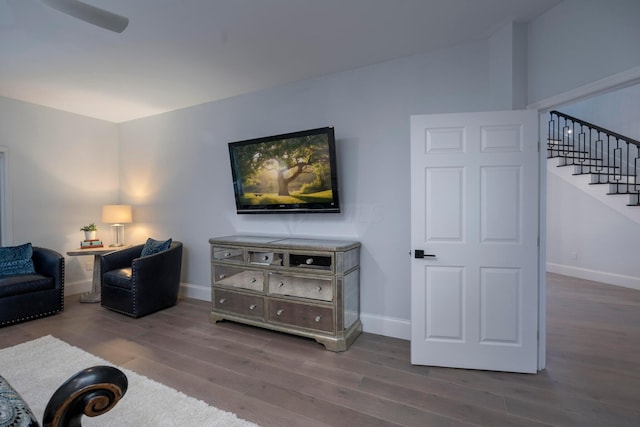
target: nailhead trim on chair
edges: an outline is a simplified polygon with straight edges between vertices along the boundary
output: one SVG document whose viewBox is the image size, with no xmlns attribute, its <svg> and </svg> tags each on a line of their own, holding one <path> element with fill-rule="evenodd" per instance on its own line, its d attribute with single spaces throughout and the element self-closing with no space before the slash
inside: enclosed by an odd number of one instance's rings
<svg viewBox="0 0 640 427">
<path fill-rule="evenodd" d="M 61 302 L 61 311 L 64 311 L 64 288 L 65 280 L 66 268 L 64 260 L 63 260 L 62 264 L 61 281 L 62 279 L 61 287 L 62 285 Z"/>
<path fill-rule="evenodd" d="M 136 276 L 137 278 L 136 272 L 137 268 L 135 263 L 133 263 L 132 268 L 132 281 L 133 303 L 133 312 L 130 314 L 135 317 L 137 314 L 137 308 L 136 310 L 137 302 L 137 295 Z"/>
<path fill-rule="evenodd" d="M 47 312 L 36 315 L 24 317 L 16 319 L 9 321 L 4 321 L 0 323 L 0 326 L 10 325 L 26 321 L 48 316 L 64 311 L 64 294 L 65 272 L 65 265 L 63 261 L 62 265 L 61 284 L 62 291 L 61 294 L 61 309 Z"/>
<path fill-rule="evenodd" d="M 37 315 L 29 316 L 9 321 L 7 321 L 0 323 L 0 326 L 6 325 L 10 325 L 15 323 L 19 323 L 24 321 L 31 320 L 52 315 L 59 312 L 63 311 L 63 307 L 62 309 L 43 313 Z"/>
</svg>

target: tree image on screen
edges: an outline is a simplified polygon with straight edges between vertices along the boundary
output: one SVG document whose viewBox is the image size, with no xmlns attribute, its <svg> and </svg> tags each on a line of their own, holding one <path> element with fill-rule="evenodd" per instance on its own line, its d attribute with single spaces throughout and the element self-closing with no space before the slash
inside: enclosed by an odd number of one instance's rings
<svg viewBox="0 0 640 427">
<path fill-rule="evenodd" d="M 237 148 L 235 160 L 240 172 L 238 190 L 244 204 L 258 205 L 316 203 L 330 202 L 332 198 L 328 140 L 326 135 L 311 135 L 296 138 L 284 139 L 266 143 L 245 145 Z"/>
</svg>

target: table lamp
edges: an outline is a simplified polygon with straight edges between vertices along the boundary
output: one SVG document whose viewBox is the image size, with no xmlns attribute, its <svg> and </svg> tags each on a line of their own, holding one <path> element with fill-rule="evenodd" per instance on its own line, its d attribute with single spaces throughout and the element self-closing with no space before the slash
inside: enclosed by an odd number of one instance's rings
<svg viewBox="0 0 640 427">
<path fill-rule="evenodd" d="M 115 242 L 109 246 L 117 247 L 124 246 L 124 224 L 132 222 L 132 209 L 130 205 L 104 205 L 102 211 L 102 222 L 106 224 L 111 224 L 113 232 L 115 235 Z"/>
</svg>

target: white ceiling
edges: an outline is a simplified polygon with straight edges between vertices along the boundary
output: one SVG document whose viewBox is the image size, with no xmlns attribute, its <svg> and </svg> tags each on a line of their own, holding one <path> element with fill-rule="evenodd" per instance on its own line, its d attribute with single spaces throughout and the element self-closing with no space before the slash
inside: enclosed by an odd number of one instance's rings
<svg viewBox="0 0 640 427">
<path fill-rule="evenodd" d="M 96 27 L 48 8 L 38 0 L 0 0 L 0 96 L 16 99 L 117 123 L 297 81 L 486 38 L 509 22 L 527 22 L 557 4 L 561 0 L 89 0 L 85 2 L 128 17 L 130 25 L 121 35 Z"/>
</svg>

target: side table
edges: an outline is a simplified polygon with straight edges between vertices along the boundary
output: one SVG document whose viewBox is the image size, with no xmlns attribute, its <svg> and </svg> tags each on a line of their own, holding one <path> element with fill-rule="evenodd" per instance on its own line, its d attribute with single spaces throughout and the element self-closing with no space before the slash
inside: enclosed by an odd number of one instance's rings
<svg viewBox="0 0 640 427">
<path fill-rule="evenodd" d="M 91 291 L 85 293 L 80 296 L 80 302 L 87 303 L 99 303 L 101 300 L 101 272 L 100 259 L 102 255 L 126 248 L 132 245 L 126 245 L 128 246 L 114 247 L 108 247 L 85 249 L 79 249 L 66 252 L 68 256 L 74 256 L 93 255 L 94 259 L 92 285 Z"/>
</svg>

